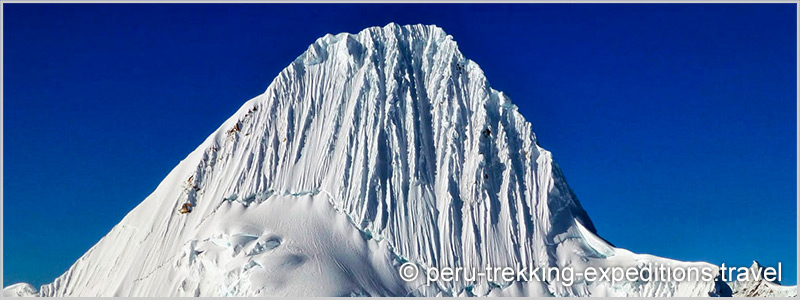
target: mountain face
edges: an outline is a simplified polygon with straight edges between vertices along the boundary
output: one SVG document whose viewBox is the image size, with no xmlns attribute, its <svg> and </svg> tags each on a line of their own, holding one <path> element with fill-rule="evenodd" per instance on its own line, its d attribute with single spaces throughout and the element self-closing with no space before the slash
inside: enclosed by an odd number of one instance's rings
<svg viewBox="0 0 800 300">
<path fill-rule="evenodd" d="M 797 297 L 797 286 L 783 286 L 776 282 L 768 281 L 764 276 L 765 272 L 763 271 L 766 269 L 755 260 L 747 272 L 755 275 L 748 280 L 736 281 L 732 282 L 730 285 L 733 297 Z"/>
<path fill-rule="evenodd" d="M 530 125 L 506 95 L 491 88 L 479 66 L 462 56 L 451 36 L 434 26 L 388 24 L 352 34 L 327 35 L 319 39 L 277 76 L 264 93 L 248 101 L 169 174 L 160 185 L 64 274 L 38 291 L 40 296 L 229 296 L 340 295 L 516 295 L 549 296 L 622 295 L 631 296 L 704 296 L 720 294 L 720 284 L 706 281 L 612 282 L 509 281 L 485 278 L 425 284 L 424 269 L 449 267 L 482 269 L 488 266 L 528 266 L 585 269 L 589 267 L 644 267 L 649 263 L 718 269 L 704 262 L 689 263 L 633 253 L 613 246 L 600 237 L 549 152 L 539 146 Z M 399 277 L 399 267 L 409 261 L 422 270 L 423 276 L 408 283 Z M 17 286 L 21 294 L 31 288 Z"/>
</svg>

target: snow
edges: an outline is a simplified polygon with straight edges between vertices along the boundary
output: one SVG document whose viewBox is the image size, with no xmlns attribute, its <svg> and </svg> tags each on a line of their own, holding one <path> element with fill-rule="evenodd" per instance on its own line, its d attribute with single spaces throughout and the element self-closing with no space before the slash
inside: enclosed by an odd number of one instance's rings
<svg viewBox="0 0 800 300">
<path fill-rule="evenodd" d="M 797 286 L 783 286 L 778 283 L 768 281 L 763 277 L 765 268 L 756 261 L 753 261 L 753 263 L 749 269 L 750 274 L 756 274 L 752 277 L 748 278 L 748 280 L 736 281 L 731 282 L 730 285 L 734 297 L 797 297 Z"/>
<path fill-rule="evenodd" d="M 676 261 L 615 248 L 597 235 L 594 226 L 566 182 L 551 153 L 539 146 L 530 124 L 504 93 L 492 89 L 478 65 L 462 56 L 453 38 L 436 26 L 390 24 L 384 27 L 370 27 L 358 33 L 322 36 L 275 78 L 264 93 L 250 100 L 172 170 L 159 186 L 64 274 L 38 290 L 40 296 L 275 296 L 406 295 L 619 296 L 706 296 L 717 292 L 714 282 L 652 282 L 594 283 L 581 281 L 569 286 L 556 282 L 444 282 L 427 287 L 420 279 L 407 283 L 398 276 L 398 267 L 408 261 L 422 268 L 508 266 L 523 265 L 576 268 L 611 266 L 635 267 L 650 263 L 717 268 L 709 263 Z M 5 287 L 4 294 L 29 294 L 27 285 Z M 186 202 L 194 204 L 191 214 L 178 214 L 178 210 Z"/>
<path fill-rule="evenodd" d="M 25 283 L 17 283 L 4 288 L 2 295 L 4 297 L 34 297 L 38 294 L 35 288 L 29 284 Z"/>
</svg>

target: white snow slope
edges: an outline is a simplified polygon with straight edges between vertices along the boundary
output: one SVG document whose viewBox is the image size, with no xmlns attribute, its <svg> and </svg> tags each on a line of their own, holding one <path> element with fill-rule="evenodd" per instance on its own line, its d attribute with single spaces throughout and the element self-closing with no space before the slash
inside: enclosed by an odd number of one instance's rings
<svg viewBox="0 0 800 300">
<path fill-rule="evenodd" d="M 654 261 L 677 266 L 717 267 L 703 262 L 688 263 L 634 253 L 614 247 L 597 236 L 591 221 L 566 182 L 551 153 L 538 146 L 532 128 L 504 93 L 492 89 L 477 64 L 463 57 L 452 38 L 436 26 L 390 24 L 351 34 L 327 35 L 319 39 L 278 75 L 263 94 L 250 100 L 162 180 L 162 184 L 56 281 L 40 287 L 39 296 L 117 296 L 450 295 L 530 295 L 579 296 L 590 295 L 707 296 L 718 292 L 713 282 L 575 282 L 571 287 L 559 282 L 507 282 L 480 278 L 474 282 L 442 282 L 428 286 L 420 279 L 406 284 L 398 275 L 398 267 L 408 260 L 423 269 L 432 267 L 543 266 L 571 267 L 580 270 L 588 266 L 643 266 Z M 187 201 L 195 206 L 190 214 L 178 214 L 178 208 Z"/>
</svg>

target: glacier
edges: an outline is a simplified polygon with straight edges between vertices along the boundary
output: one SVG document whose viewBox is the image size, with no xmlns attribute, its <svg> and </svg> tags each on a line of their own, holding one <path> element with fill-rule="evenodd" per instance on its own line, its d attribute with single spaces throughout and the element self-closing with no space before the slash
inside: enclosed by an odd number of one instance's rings
<svg viewBox="0 0 800 300">
<path fill-rule="evenodd" d="M 601 238 L 549 151 L 539 146 L 531 125 L 505 94 L 492 88 L 478 65 L 461 54 L 454 39 L 439 27 L 427 25 L 370 27 L 356 34 L 344 33 L 320 37 L 276 77 L 264 93 L 248 101 L 170 172 L 154 191 L 60 277 L 36 290 L 25 283 L 4 288 L 3 296 L 358 296 L 716 296 L 731 293 L 728 284 L 710 281 L 594 282 L 578 279 L 571 285 L 558 282 L 486 280 L 426 283 L 423 278 L 407 282 L 398 276 L 398 267 L 410 262 L 423 271 L 443 267 L 529 266 L 585 269 L 590 266 L 641 268 L 650 263 L 719 269 L 711 263 L 678 261 L 620 249 Z M 190 214 L 177 212 L 185 202 L 193 205 Z M 785 295 L 796 295 L 796 287 L 790 287 Z"/>
</svg>

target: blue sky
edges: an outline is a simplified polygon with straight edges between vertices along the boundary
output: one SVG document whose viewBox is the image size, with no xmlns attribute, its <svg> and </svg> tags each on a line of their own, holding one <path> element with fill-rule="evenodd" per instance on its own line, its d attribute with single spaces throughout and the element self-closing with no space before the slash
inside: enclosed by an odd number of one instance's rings
<svg viewBox="0 0 800 300">
<path fill-rule="evenodd" d="M 465 56 L 480 64 L 494 88 L 507 92 L 533 126 L 541 145 L 551 151 L 602 236 L 622 248 L 676 259 L 748 266 L 754 258 L 769 266 L 783 262 L 783 282 L 796 283 L 796 18 L 795 4 L 706 4 L 342 5 L 225 5 L 127 4 L 40 5 L 4 4 L 3 286 L 24 280 L 38 286 L 49 282 L 62 273 L 152 191 L 168 172 L 248 99 L 261 93 L 277 74 L 317 38 L 327 33 L 351 32 L 391 22 L 437 24 L 454 37 Z"/>
</svg>

